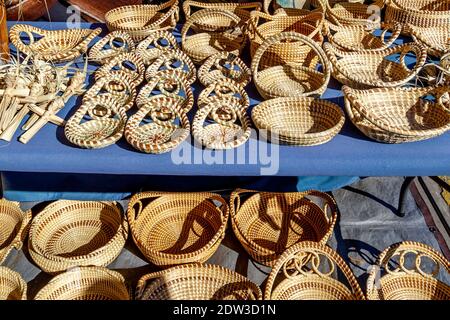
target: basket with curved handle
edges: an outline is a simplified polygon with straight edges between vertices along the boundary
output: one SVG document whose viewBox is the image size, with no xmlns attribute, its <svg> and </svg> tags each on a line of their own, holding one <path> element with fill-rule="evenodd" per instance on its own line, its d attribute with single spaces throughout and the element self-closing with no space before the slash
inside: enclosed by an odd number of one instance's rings
<svg viewBox="0 0 450 320">
<path fill-rule="evenodd" d="M 95 77 L 96 81 L 115 73 L 125 73 L 132 81 L 135 87 L 141 84 L 144 79 L 145 70 L 145 66 L 143 61 L 141 57 L 132 52 L 121 54 L 115 57 L 98 69 L 95 73 Z"/>
<path fill-rule="evenodd" d="M 113 31 L 99 41 L 95 43 L 90 50 L 89 57 L 94 61 L 101 63 L 105 63 L 110 59 L 122 53 L 127 52 L 131 52 L 135 50 L 136 46 L 134 41 L 130 35 L 125 32 L 117 31 Z M 104 48 L 107 46 L 108 44 L 108 48 Z"/>
<path fill-rule="evenodd" d="M 189 19 L 192 13 L 192 8 L 201 9 L 212 9 L 227 10 L 236 13 L 241 16 L 241 18 L 249 17 L 249 13 L 254 10 L 259 11 L 261 8 L 261 2 L 251 2 L 229 3 L 225 2 L 221 3 L 212 3 L 195 1 L 191 0 L 183 1 L 183 10 L 185 14 L 185 18 Z"/>
<path fill-rule="evenodd" d="M 275 11 L 275 15 L 276 14 L 278 13 L 280 9 L 284 11 L 290 13 L 291 11 L 293 15 L 299 15 L 301 14 L 310 12 L 311 11 L 306 8 L 283 8 L 276 2 L 278 1 L 270 0 L 264 0 L 263 5 L 263 11 L 269 15 L 271 10 L 271 6 Z M 324 3 L 321 1 L 315 1 L 317 8 L 314 10 L 318 10 L 324 13 L 325 11 Z M 313 2 L 312 0 L 311 3 Z"/>
<path fill-rule="evenodd" d="M 308 289 L 314 291 L 314 295 L 317 299 L 316 295 L 323 291 L 323 298 L 326 299 L 334 298 L 338 299 L 344 297 L 348 299 L 365 300 L 365 297 L 360 287 L 356 278 L 349 267 L 339 254 L 324 244 L 310 241 L 306 241 L 294 245 L 285 251 L 276 262 L 268 278 L 265 289 L 264 296 L 264 300 L 270 300 L 277 297 L 272 296 L 275 284 L 280 272 L 282 272 L 285 278 L 291 282 L 289 295 L 299 298 L 308 297 Z M 345 277 L 351 290 L 350 297 L 342 288 L 340 283 L 331 276 L 338 267 Z M 295 288 L 296 282 L 306 280 L 311 278 L 310 288 Z M 328 262 L 330 270 L 325 272 L 320 270 L 321 263 Z M 325 287 L 318 280 L 328 283 Z M 342 296 L 333 297 L 338 291 Z M 328 285 L 337 291 L 329 290 Z M 307 269 L 310 264 L 312 269 Z"/>
<path fill-rule="evenodd" d="M 201 108 L 206 104 L 209 104 L 211 97 L 217 97 L 221 99 L 229 98 L 233 98 L 237 99 L 242 106 L 246 109 L 250 106 L 250 99 L 248 95 L 243 86 L 230 79 L 223 79 L 211 84 L 204 89 L 200 94 L 197 101 L 197 105 Z"/>
<path fill-rule="evenodd" d="M 343 1 L 339 0 L 335 1 L 323 0 L 319 0 L 325 8 L 328 21 L 340 26 L 349 25 L 353 25 L 364 26 L 371 29 L 375 29 L 379 28 L 381 21 L 379 13 L 385 4 L 385 0 L 376 0 L 370 4 L 364 4 L 365 0 Z"/>
<path fill-rule="evenodd" d="M 179 49 L 178 43 L 174 35 L 170 32 L 166 30 L 158 30 L 153 32 L 137 45 L 136 50 L 136 54 L 140 56 L 146 65 L 150 65 L 165 52 L 176 49 Z M 164 42 L 161 41 L 164 40 Z"/>
</svg>

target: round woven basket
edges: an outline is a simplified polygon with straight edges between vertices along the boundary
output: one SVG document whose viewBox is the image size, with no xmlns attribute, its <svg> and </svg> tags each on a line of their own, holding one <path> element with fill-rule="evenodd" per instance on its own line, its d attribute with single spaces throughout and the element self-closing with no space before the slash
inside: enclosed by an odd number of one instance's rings
<svg viewBox="0 0 450 320">
<path fill-rule="evenodd" d="M 23 279 L 20 274 L 6 267 L 0 266 L 0 301 L 5 300 L 27 300 L 27 284 Z"/>
<path fill-rule="evenodd" d="M 178 44 L 176 39 L 171 32 L 164 30 L 159 30 L 151 33 L 142 41 L 138 45 L 135 53 L 141 57 L 145 65 L 149 65 L 153 63 L 155 59 L 159 58 L 163 54 L 168 51 L 172 50 L 179 49 Z"/>
<path fill-rule="evenodd" d="M 340 132 L 345 121 L 345 116 L 341 108 L 337 105 L 328 101 L 306 97 L 304 98 L 279 98 L 268 100 L 260 104 L 252 110 L 252 118 L 255 125 L 260 131 L 260 134 L 266 135 L 272 142 L 277 142 L 283 144 L 309 146 L 317 145 L 325 143 L 329 141 Z"/>
<path fill-rule="evenodd" d="M 230 200 L 231 220 L 234 233 L 244 248 L 255 261 L 268 266 L 274 266 L 277 260 L 286 249 L 299 242 L 306 241 L 315 241 L 325 244 L 331 235 L 337 219 L 337 207 L 333 198 L 326 194 L 316 191 L 288 193 L 269 193 L 238 189 L 232 193 Z M 312 199 L 326 202 L 323 211 Z M 241 204 L 241 199 L 244 195 L 250 197 Z"/>
<path fill-rule="evenodd" d="M 86 202 L 61 200 L 53 203 L 48 206 L 35 217 L 31 225 L 28 244 L 31 257 L 43 271 L 52 274 L 64 271 L 77 266 L 106 266 L 116 259 L 125 244 L 128 234 L 128 226 L 120 207 L 117 203 L 101 202 Z"/>
<path fill-rule="evenodd" d="M 306 241 L 294 245 L 285 251 L 276 262 L 268 278 L 265 289 L 264 296 L 264 300 L 365 300 L 365 297 L 360 287 L 356 278 L 349 267 L 339 255 L 339 254 L 324 244 L 310 241 Z M 333 277 L 338 268 L 347 280 L 348 286 Z"/>
<path fill-rule="evenodd" d="M 161 267 L 165 267 L 194 262 L 204 262 L 210 258 L 218 248 L 225 235 L 229 212 L 225 200 L 218 195 L 211 193 L 178 193 L 147 192 L 134 195 L 129 203 L 127 215 L 134 241 L 140 250 L 150 262 Z"/>
<path fill-rule="evenodd" d="M 439 101 L 442 95 L 450 90 L 448 87 L 410 88 L 382 88 L 366 90 L 357 90 L 344 86 L 343 90 L 345 97 L 345 108 L 351 120 L 360 131 L 370 138 L 385 143 L 398 143 L 419 141 L 432 138 L 445 133 L 450 129 L 450 115 L 444 104 Z M 428 100 L 421 98 L 428 95 L 432 95 L 436 97 L 436 101 Z"/>
<path fill-rule="evenodd" d="M 130 300 L 130 295 L 125 283 L 125 280 L 120 273 L 101 267 L 78 267 L 56 276 L 36 294 L 35 300 L 122 300 Z"/>
<path fill-rule="evenodd" d="M 415 42 L 419 42 L 423 45 L 428 48 L 428 54 L 433 56 L 440 57 L 446 53 L 450 52 L 450 22 L 449 24 L 442 26 L 430 28 L 428 27 L 420 27 L 409 25 L 408 24 L 408 28 Z"/>
<path fill-rule="evenodd" d="M 12 202 L 5 199 L 0 199 L 0 264 L 2 264 L 12 249 L 20 250 L 22 248 L 23 242 L 27 234 L 29 223 L 32 217 L 31 210 L 24 212 L 21 210 L 18 202 Z"/>
<path fill-rule="evenodd" d="M 101 39 L 93 45 L 89 52 L 89 59 L 103 64 L 107 62 L 111 59 L 123 53 L 133 52 L 136 48 L 135 42 L 129 34 L 125 32 L 119 31 L 113 31 L 106 36 Z"/>
<path fill-rule="evenodd" d="M 10 40 L 19 51 L 40 60 L 51 61 L 55 63 L 65 62 L 75 60 L 87 51 L 89 43 L 97 36 L 101 33 L 101 28 L 92 29 L 74 29 L 52 30 L 45 30 L 29 25 L 15 24 L 9 31 Z M 28 40 L 25 44 L 22 38 L 25 34 Z M 35 35 L 42 37 L 36 40 Z"/>
<path fill-rule="evenodd" d="M 107 63 L 98 69 L 95 73 L 95 80 L 97 81 L 103 78 L 107 78 L 111 75 L 117 73 L 123 73 L 127 75 L 132 81 L 134 86 L 137 87 L 143 82 L 145 73 L 145 66 L 143 61 L 138 55 L 133 52 L 129 53 L 124 53 L 117 56 L 113 58 Z"/>
<path fill-rule="evenodd" d="M 177 70 L 181 71 L 183 75 L 187 80 L 190 85 L 194 83 L 196 79 L 197 72 L 195 67 L 193 63 L 189 57 L 184 53 L 180 50 L 173 50 L 165 52 L 152 63 L 146 70 L 145 77 L 147 81 L 151 81 L 155 77 L 159 77 L 162 72 L 166 72 L 168 70 Z"/>
<path fill-rule="evenodd" d="M 255 85 L 258 91 L 264 99 L 269 99 L 279 97 L 320 96 L 326 89 L 331 76 L 331 68 L 325 54 L 319 45 L 307 36 L 293 32 L 285 32 L 269 37 L 258 49 L 253 58 L 251 68 Z M 260 70 L 260 62 L 266 51 L 272 46 L 283 42 L 284 41 L 295 41 L 300 45 L 307 45 L 318 56 L 322 66 L 323 71 L 318 71 L 314 68 L 304 67 L 305 60 L 298 60 L 285 63 Z"/>
<path fill-rule="evenodd" d="M 203 264 L 188 264 L 177 266 L 163 271 L 145 275 L 139 280 L 136 291 L 136 299 L 139 300 L 261 300 L 262 296 L 261 291 L 258 286 L 243 276 L 233 271 L 217 265 Z"/>
<path fill-rule="evenodd" d="M 377 261 L 377 267 L 371 269 L 367 283 L 367 298 L 373 300 L 450 300 L 450 285 L 440 281 L 435 277 L 439 274 L 440 267 L 443 267 L 443 271 L 448 275 L 450 274 L 450 262 L 441 254 L 432 248 L 420 243 L 410 241 L 394 244 L 381 253 Z M 432 264 L 434 268 L 429 274 L 425 268 L 427 262 Z M 378 281 L 376 280 L 379 273 L 380 268 L 384 269 L 385 273 Z M 394 260 L 398 262 L 394 268 L 390 262 Z M 408 259 L 414 262 L 408 265 Z"/>
</svg>

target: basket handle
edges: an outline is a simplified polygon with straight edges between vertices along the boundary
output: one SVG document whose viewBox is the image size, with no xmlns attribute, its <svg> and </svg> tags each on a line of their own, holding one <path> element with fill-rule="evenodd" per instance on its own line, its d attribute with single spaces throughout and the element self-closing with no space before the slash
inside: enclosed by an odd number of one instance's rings
<svg viewBox="0 0 450 320">
<path fill-rule="evenodd" d="M 10 28 L 9 35 L 12 43 L 16 46 L 18 50 L 23 52 L 27 52 L 27 48 L 35 43 L 35 39 L 33 33 L 44 37 L 46 32 L 46 31 L 33 26 L 20 24 L 17 24 Z M 24 33 L 29 37 L 29 42 L 27 45 L 21 38 L 21 34 Z"/>
<path fill-rule="evenodd" d="M 136 287 L 135 296 L 136 300 L 141 300 L 145 289 L 146 288 L 149 281 L 157 279 L 165 275 L 168 271 L 169 270 L 163 270 L 156 272 L 147 274 L 143 276 L 139 279 Z"/>
<path fill-rule="evenodd" d="M 383 30 L 380 36 L 380 38 L 385 45 L 389 47 L 390 46 L 395 42 L 400 35 L 402 28 L 401 24 L 397 22 L 396 22 L 392 24 L 386 23 L 387 24 L 382 24 Z M 386 36 L 388 31 L 392 31 L 392 33 L 388 40 L 387 41 Z"/>
<path fill-rule="evenodd" d="M 229 11 L 238 9 L 247 11 L 260 10 L 262 5 L 258 2 L 254 2 L 232 3 L 208 3 L 190 0 L 188 0 L 183 2 L 183 10 L 185 14 L 187 20 L 191 15 L 191 8 L 193 7 L 201 9 L 212 9 L 227 10 Z"/>
<path fill-rule="evenodd" d="M 413 73 L 411 74 L 416 74 L 420 71 L 426 60 L 427 56 L 427 48 L 421 44 L 419 43 L 412 43 L 414 44 L 409 44 L 405 46 L 404 47 L 400 53 L 400 62 L 403 68 L 407 71 Z M 407 65 L 405 60 L 408 53 L 410 53 L 410 52 L 414 53 L 416 56 L 414 67 L 410 70 Z M 394 47 L 390 49 L 394 52 L 395 52 L 396 47 Z"/>
</svg>

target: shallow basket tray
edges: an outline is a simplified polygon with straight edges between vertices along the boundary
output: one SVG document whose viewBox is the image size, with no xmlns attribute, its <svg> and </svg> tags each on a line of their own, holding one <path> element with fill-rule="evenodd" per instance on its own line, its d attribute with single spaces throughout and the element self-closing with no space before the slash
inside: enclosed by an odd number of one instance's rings
<svg viewBox="0 0 450 320">
<path fill-rule="evenodd" d="M 229 212 L 227 203 L 219 195 L 211 193 L 176 193 L 154 192 L 145 192 L 134 195 L 129 203 L 127 212 L 128 220 L 135 244 L 147 259 L 152 263 L 161 267 L 165 267 L 194 262 L 204 262 L 210 258 L 218 248 L 225 235 Z"/>
<path fill-rule="evenodd" d="M 417 42 L 419 42 L 423 45 L 428 48 L 428 54 L 433 56 L 440 57 L 446 53 L 450 52 L 450 22 L 449 24 L 437 27 L 430 28 L 426 27 L 420 27 L 409 25 L 408 27 L 413 38 Z"/>
<path fill-rule="evenodd" d="M 112 202 L 85 202 L 60 200 L 49 205 L 34 218 L 30 229 L 28 245 L 31 257 L 43 271 L 52 274 L 58 273 L 77 266 L 106 266 L 116 259 L 125 244 L 128 233 L 128 226 L 119 204 Z"/>
<path fill-rule="evenodd" d="M 37 293 L 35 300 L 130 300 L 130 295 L 125 283 L 125 279 L 120 273 L 101 267 L 78 267 L 57 275 L 45 286 Z"/>
<path fill-rule="evenodd" d="M 258 286 L 245 277 L 233 271 L 217 265 L 203 264 L 188 264 L 177 266 L 163 271 L 145 275 L 139 280 L 136 291 L 136 299 L 139 300 L 261 300 L 262 296 L 261 291 Z"/>
<path fill-rule="evenodd" d="M 5 300 L 27 300 L 27 284 L 23 279 L 20 274 L 6 267 L 0 266 L 0 301 Z"/>
</svg>

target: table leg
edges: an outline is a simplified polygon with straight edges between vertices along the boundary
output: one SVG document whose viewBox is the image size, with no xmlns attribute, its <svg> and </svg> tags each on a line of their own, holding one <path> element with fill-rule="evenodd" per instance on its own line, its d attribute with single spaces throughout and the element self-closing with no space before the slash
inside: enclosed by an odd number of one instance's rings
<svg viewBox="0 0 450 320">
<path fill-rule="evenodd" d="M 9 43 L 7 25 L 7 13 L 4 0 L 0 0 L 0 58 L 3 60 L 8 60 L 9 58 Z"/>
<path fill-rule="evenodd" d="M 416 177 L 405 177 L 405 179 L 401 187 L 399 198 L 398 209 L 398 214 L 400 217 L 404 217 L 406 213 L 405 210 L 405 199 L 407 191 L 408 191 L 411 184 L 415 178 Z"/>
</svg>

